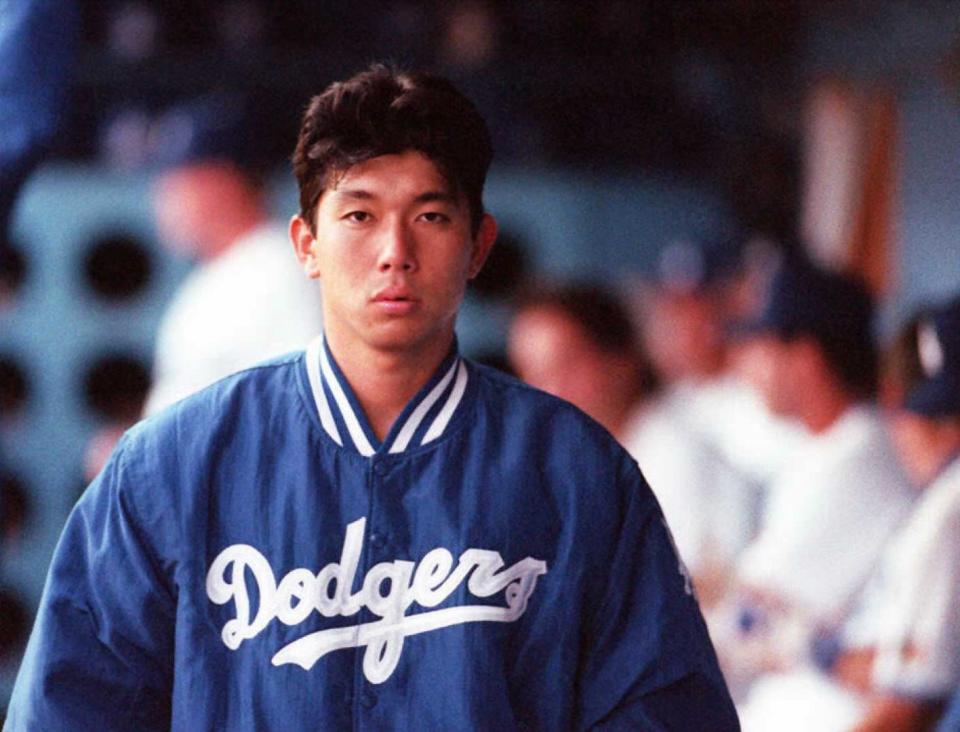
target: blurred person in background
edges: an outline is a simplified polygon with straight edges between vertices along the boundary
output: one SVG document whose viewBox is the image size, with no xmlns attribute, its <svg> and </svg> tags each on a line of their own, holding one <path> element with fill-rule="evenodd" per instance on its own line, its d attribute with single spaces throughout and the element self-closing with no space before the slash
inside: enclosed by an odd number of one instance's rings
<svg viewBox="0 0 960 732">
<path fill-rule="evenodd" d="M 660 252 L 655 285 L 641 297 L 639 310 L 645 346 L 665 387 L 662 408 L 671 410 L 689 432 L 716 451 L 741 477 L 744 524 L 740 528 L 743 543 L 755 532 L 761 488 L 770 481 L 800 441 L 798 430 L 768 412 L 757 394 L 734 367 L 738 344 L 729 337 L 729 325 L 756 307 L 757 291 L 762 289 L 776 255 L 772 244 L 742 234 L 685 239 L 671 243 Z"/>
<path fill-rule="evenodd" d="M 658 408 L 660 397 L 652 368 L 636 336 L 629 311 L 615 295 L 597 286 L 570 285 L 538 291 L 520 301 L 508 334 L 508 350 L 512 369 L 527 383 L 573 403 L 608 429 L 639 463 L 663 509 L 681 556 L 692 574 L 702 606 L 710 605 L 734 559 L 742 538 L 738 530 L 742 523 L 738 476 L 709 444 L 685 428 L 671 410 Z"/>
<path fill-rule="evenodd" d="M 756 686 L 743 709 L 744 730 L 790 729 L 851 730 L 862 732 L 930 730 L 944 704 L 960 685 L 960 434 L 960 302 L 960 297 L 907 323 L 887 357 L 889 374 L 900 377 L 901 402 L 889 411 L 889 424 L 894 444 L 913 485 L 921 491 L 909 518 L 887 542 L 881 560 L 850 617 L 831 638 L 824 637 L 813 647 L 812 663 L 788 673 L 769 677 Z M 947 718 L 941 725 L 941 730 L 957 730 L 956 724 Z M 867 507 L 861 520 L 876 514 L 877 506 Z"/>
<path fill-rule="evenodd" d="M 230 95 L 212 95 L 170 110 L 159 124 L 161 157 L 168 167 L 156 180 L 154 202 L 158 232 L 164 244 L 199 261 L 175 294 L 159 328 L 155 355 L 154 382 L 144 410 L 149 415 L 225 376 L 263 360 L 303 347 L 322 327 L 319 288 L 303 277 L 283 226 L 271 221 L 266 209 L 254 152 L 257 141 L 243 101 Z"/>
<path fill-rule="evenodd" d="M 736 560 L 757 532 L 767 485 L 800 441 L 799 430 L 771 413 L 735 367 L 738 346 L 730 337 L 730 324 L 755 307 L 755 300 L 769 278 L 768 271 L 775 256 L 773 246 L 743 233 L 677 240 L 661 251 L 653 289 L 641 290 L 638 312 L 646 349 L 663 384 L 662 394 L 647 412 L 662 414 L 654 421 L 675 424 L 705 467 L 694 469 L 690 460 L 671 460 L 675 476 L 687 471 L 718 477 L 710 480 L 711 507 L 718 514 L 707 519 L 723 529 L 714 533 L 712 546 L 702 545 L 700 552 L 712 562 L 710 590 L 703 593 L 708 607 L 724 594 Z M 690 476 L 690 484 L 703 482 Z"/>
<path fill-rule="evenodd" d="M 541 289 L 520 300 L 508 334 L 508 354 L 515 372 L 527 383 L 573 403 L 596 420 L 621 441 L 629 429 L 632 416 L 639 401 L 654 390 L 653 372 L 639 348 L 628 313 L 616 296 L 598 286 L 574 284 L 562 287 Z"/>
<path fill-rule="evenodd" d="M 736 586 L 724 606 L 728 616 L 718 637 L 727 670 L 740 690 L 756 674 L 792 665 L 820 627 L 831 627 L 846 614 L 877 560 L 884 543 L 908 512 L 913 495 L 892 450 L 878 410 L 874 406 L 879 366 L 872 336 L 873 299 L 857 279 L 790 259 L 780 268 L 770 282 L 761 312 L 743 327 L 747 346 L 742 358 L 755 361 L 747 370 L 772 413 L 797 420 L 809 435 L 807 441 L 772 483 L 759 534 L 742 554 L 736 573 Z"/>
</svg>

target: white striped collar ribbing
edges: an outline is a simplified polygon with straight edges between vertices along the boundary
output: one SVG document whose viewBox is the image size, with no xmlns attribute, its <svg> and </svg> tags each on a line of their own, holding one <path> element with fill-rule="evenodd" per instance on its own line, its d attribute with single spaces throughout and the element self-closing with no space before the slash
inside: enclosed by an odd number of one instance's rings
<svg viewBox="0 0 960 732">
<path fill-rule="evenodd" d="M 328 388 L 333 397 L 333 403 L 342 419 L 353 445 L 362 456 L 373 456 L 376 451 L 367 436 L 329 360 L 321 334 L 311 342 L 306 351 L 306 368 L 310 387 L 324 432 L 340 446 L 344 445 L 324 385 Z M 388 452 L 392 454 L 401 453 L 407 449 L 430 410 L 438 402 L 454 381 L 443 405 L 430 424 L 420 441 L 420 445 L 424 445 L 440 437 L 450 422 L 465 393 L 468 380 L 468 371 L 461 358 L 457 357 L 441 379 L 421 400 L 409 414 L 393 440 Z"/>
</svg>

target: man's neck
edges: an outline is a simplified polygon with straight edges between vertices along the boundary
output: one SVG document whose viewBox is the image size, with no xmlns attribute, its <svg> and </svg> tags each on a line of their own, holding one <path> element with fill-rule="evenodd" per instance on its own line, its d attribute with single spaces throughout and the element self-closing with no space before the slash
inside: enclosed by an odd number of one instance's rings
<svg viewBox="0 0 960 732">
<path fill-rule="evenodd" d="M 839 389 L 820 394 L 807 403 L 800 417 L 807 429 L 814 434 L 821 434 L 829 429 L 857 402 Z"/>
<path fill-rule="evenodd" d="M 955 420 L 950 420 L 943 422 L 929 434 L 926 443 L 926 453 L 927 461 L 925 474 L 920 482 L 923 487 L 927 487 L 931 484 L 960 457 L 960 423 Z"/>
<path fill-rule="evenodd" d="M 242 238 L 246 236 L 265 223 L 266 217 L 258 210 L 252 209 L 232 219 L 216 229 L 211 235 L 209 244 L 200 257 L 209 261 L 215 259 L 228 251 Z"/>
<path fill-rule="evenodd" d="M 412 398 L 430 379 L 448 353 L 453 340 L 452 328 L 444 337 L 432 339 L 419 348 L 399 350 L 380 350 L 356 339 L 344 338 L 334 329 L 327 328 L 325 335 L 328 345 L 359 403 L 377 439 L 383 441 L 394 422 Z"/>
</svg>

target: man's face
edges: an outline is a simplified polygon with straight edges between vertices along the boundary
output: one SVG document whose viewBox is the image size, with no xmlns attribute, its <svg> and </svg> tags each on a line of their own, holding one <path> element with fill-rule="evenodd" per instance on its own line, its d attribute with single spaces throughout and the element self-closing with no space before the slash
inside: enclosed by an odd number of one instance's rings
<svg viewBox="0 0 960 732">
<path fill-rule="evenodd" d="M 805 340 L 783 341 L 773 335 L 762 335 L 744 341 L 735 349 L 733 359 L 734 367 L 740 375 L 759 392 L 770 412 L 782 417 L 797 417 L 799 412 L 799 392 L 805 387 L 805 370 L 809 368 L 808 345 Z"/>
<path fill-rule="evenodd" d="M 706 294 L 675 294 L 663 292 L 654 297 L 644 322 L 645 344 L 657 371 L 670 380 L 707 375 L 715 371 L 722 358 L 723 341 L 718 304 Z"/>
<path fill-rule="evenodd" d="M 960 417 L 932 418 L 913 413 L 901 407 L 888 410 L 887 421 L 897 454 L 910 479 L 917 487 L 922 488 L 929 484 L 955 455 L 960 445 Z"/>
<path fill-rule="evenodd" d="M 229 165 L 212 162 L 186 165 L 164 173 L 158 180 L 154 194 L 154 209 L 157 226 L 162 241 L 180 254 L 201 259 L 208 259 L 218 254 L 224 240 L 231 238 L 230 220 L 249 212 L 251 194 L 241 176 Z"/>
<path fill-rule="evenodd" d="M 414 350 L 451 338 L 456 315 L 467 281 L 478 273 L 495 239 L 496 225 L 491 217 L 485 216 L 477 236 L 471 236 L 469 207 L 464 196 L 454 193 L 433 162 L 417 151 L 371 158 L 348 169 L 331 189 L 324 191 L 317 206 L 314 234 L 298 216 L 291 223 L 291 238 L 307 274 L 320 280 L 322 287 L 325 329 L 329 337 L 343 344 L 361 344 L 377 350 L 392 351 Z"/>
<path fill-rule="evenodd" d="M 576 324 L 557 309 L 549 307 L 536 307 L 520 312 L 511 325 L 508 337 L 508 351 L 511 364 L 518 376 L 528 384 L 571 402 L 589 413 L 594 392 L 601 388 L 596 377 L 602 366 L 587 337 Z"/>
</svg>

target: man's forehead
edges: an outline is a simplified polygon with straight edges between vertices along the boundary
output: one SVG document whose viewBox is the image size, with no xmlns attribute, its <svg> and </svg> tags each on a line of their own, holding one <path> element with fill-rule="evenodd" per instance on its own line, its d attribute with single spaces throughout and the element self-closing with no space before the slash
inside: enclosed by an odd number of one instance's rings
<svg viewBox="0 0 960 732">
<path fill-rule="evenodd" d="M 344 169 L 332 171 L 327 190 L 338 195 L 354 196 L 359 191 L 375 192 L 375 189 L 382 188 L 394 190 L 401 186 L 411 189 L 421 189 L 442 192 L 454 198 L 456 193 L 448 178 L 434 161 L 418 151 L 408 151 L 403 153 L 383 155 L 361 161 Z"/>
</svg>

